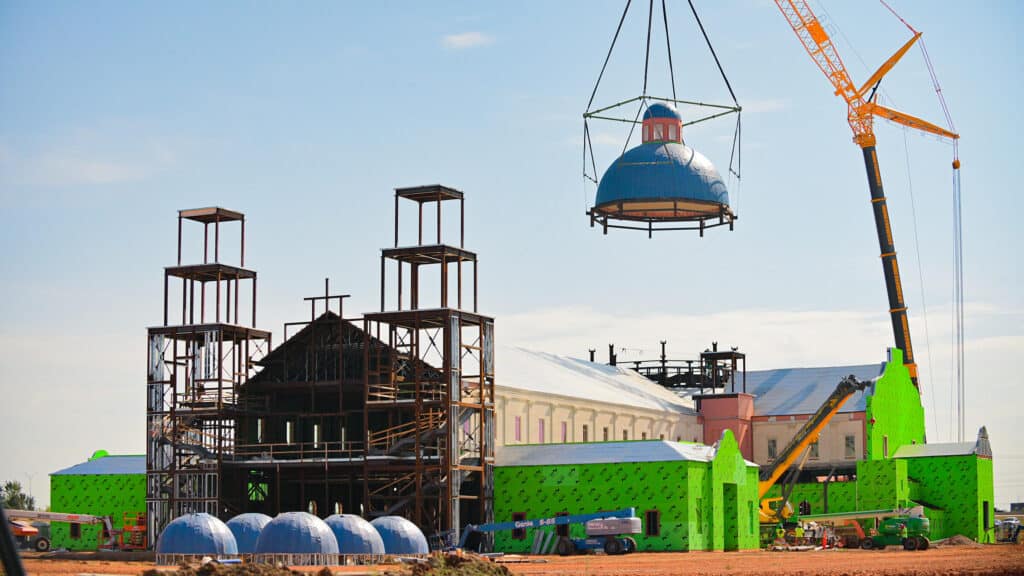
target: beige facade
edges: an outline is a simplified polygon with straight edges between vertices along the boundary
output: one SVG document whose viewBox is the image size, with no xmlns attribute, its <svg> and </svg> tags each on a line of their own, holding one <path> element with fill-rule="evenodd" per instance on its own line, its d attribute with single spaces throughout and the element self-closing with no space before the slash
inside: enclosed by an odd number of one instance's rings
<svg viewBox="0 0 1024 576">
<path fill-rule="evenodd" d="M 863 412 L 839 413 L 826 425 L 819 438 L 816 454 L 813 448 L 807 460 L 807 466 L 811 467 L 848 466 L 863 457 L 865 448 L 864 440 L 865 430 Z M 758 416 L 753 419 L 753 460 L 760 465 L 768 464 L 774 460 L 770 453 L 774 442 L 774 453 L 779 454 L 808 419 L 808 415 Z"/>
<path fill-rule="evenodd" d="M 496 445 L 531 444 L 571 442 L 589 442 L 653 439 L 698 441 L 703 437 L 695 413 L 681 410 L 659 410 L 541 392 L 496 386 Z"/>
</svg>

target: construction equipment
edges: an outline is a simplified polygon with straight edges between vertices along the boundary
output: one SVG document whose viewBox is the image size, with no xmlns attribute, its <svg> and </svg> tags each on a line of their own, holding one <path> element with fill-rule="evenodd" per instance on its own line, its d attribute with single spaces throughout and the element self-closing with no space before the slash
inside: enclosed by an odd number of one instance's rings
<svg viewBox="0 0 1024 576">
<path fill-rule="evenodd" d="M 877 101 L 877 91 L 882 79 L 920 38 L 922 34 L 903 21 L 914 35 L 858 88 L 851 79 L 830 37 L 805 0 L 774 0 L 807 52 L 832 84 L 836 94 L 844 99 L 848 106 L 847 120 L 854 133 L 853 141 L 862 149 L 865 163 L 888 296 L 889 308 L 896 347 L 903 351 L 905 363 L 916 388 L 918 377 L 897 260 L 875 146 L 876 140 L 873 128 L 873 119 L 877 116 L 907 127 L 954 140 L 954 145 L 960 136 L 956 133 L 910 115 L 881 105 Z M 937 89 L 948 123 L 952 124 L 940 91 Z M 958 172 L 960 164 L 954 147 L 953 169 Z"/>
<path fill-rule="evenodd" d="M 995 537 L 998 542 L 1016 543 L 1017 544 L 1024 543 L 1024 533 L 1021 529 L 1021 524 L 1018 518 L 1012 517 L 1001 520 L 997 520 L 995 524 Z"/>
<path fill-rule="evenodd" d="M 44 552 L 48 551 L 50 547 L 50 540 L 49 525 L 45 523 L 41 522 L 28 523 L 11 519 L 8 521 L 12 534 L 20 547 L 24 549 L 29 549 Z"/>
<path fill-rule="evenodd" d="M 99 536 L 99 549 L 117 549 L 119 544 L 118 537 L 120 531 L 114 529 L 110 516 L 100 516 L 84 514 L 76 514 L 36 511 L 17 510 L 6 510 L 10 519 L 31 519 L 55 522 L 66 522 L 74 524 L 99 524 L 103 526 Z"/>
<path fill-rule="evenodd" d="M 507 530 L 521 530 L 551 526 L 564 526 L 581 523 L 585 524 L 586 538 L 571 538 L 567 536 L 560 536 L 555 546 L 555 552 L 564 556 L 591 550 L 602 550 L 609 555 L 627 554 L 637 550 L 635 539 L 622 534 L 639 534 L 641 530 L 641 520 L 635 514 L 635 508 L 627 508 L 621 510 L 573 515 L 566 515 L 530 520 L 524 520 L 476 525 L 467 525 L 463 532 L 458 545 L 460 549 L 478 549 L 482 534 Z"/>
<path fill-rule="evenodd" d="M 0 571 L 11 576 L 24 576 L 25 572 L 21 562 L 14 538 L 12 536 L 7 511 L 1 503 L 0 506 Z"/>
<path fill-rule="evenodd" d="M 857 391 L 863 391 L 875 381 L 860 381 L 852 374 L 841 380 L 834 390 L 818 409 L 798 431 L 778 456 L 771 464 L 760 467 L 759 498 L 761 502 L 760 519 L 761 523 L 776 523 L 792 515 L 792 509 L 787 506 L 789 491 L 784 491 L 782 498 L 765 499 L 765 495 L 793 465 L 802 454 L 806 460 L 808 449 L 818 438 L 820 433 L 848 399 Z M 802 465 L 802 460 L 801 465 L 791 471 L 793 481 Z M 770 505 L 779 501 L 783 502 L 774 509 Z M 787 482 L 790 491 L 793 482 Z"/>
<path fill-rule="evenodd" d="M 877 531 L 861 541 L 861 547 L 868 550 L 893 545 L 902 545 L 906 551 L 927 550 L 930 544 L 928 537 L 930 533 L 930 521 L 919 511 L 908 514 L 885 518 L 878 527 Z"/>
</svg>

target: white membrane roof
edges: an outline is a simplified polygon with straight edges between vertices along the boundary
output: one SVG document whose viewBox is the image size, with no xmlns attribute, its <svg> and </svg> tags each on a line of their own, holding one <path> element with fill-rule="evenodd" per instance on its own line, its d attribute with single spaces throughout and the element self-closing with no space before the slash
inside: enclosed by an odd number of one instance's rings
<svg viewBox="0 0 1024 576">
<path fill-rule="evenodd" d="M 624 366 L 613 366 L 516 347 L 498 347 L 496 360 L 498 375 L 495 386 L 502 388 L 550 394 L 571 398 L 662 411 L 695 414 L 693 399 L 680 397 Z"/>
<path fill-rule="evenodd" d="M 496 453 L 496 466 L 532 466 L 555 465 L 674 461 L 690 461 L 709 462 L 713 460 L 716 451 L 714 447 L 693 443 L 686 443 L 656 440 L 642 441 L 601 442 L 562 444 L 510 445 L 499 447 Z"/>
</svg>

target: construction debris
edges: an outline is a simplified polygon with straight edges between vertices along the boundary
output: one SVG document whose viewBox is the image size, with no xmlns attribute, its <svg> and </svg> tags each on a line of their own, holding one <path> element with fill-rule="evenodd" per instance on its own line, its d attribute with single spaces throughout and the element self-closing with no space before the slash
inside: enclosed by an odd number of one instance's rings
<svg viewBox="0 0 1024 576">
<path fill-rule="evenodd" d="M 958 534 L 947 538 L 931 542 L 931 547 L 946 547 L 957 546 L 980 547 L 985 546 L 963 535 Z"/>
<path fill-rule="evenodd" d="M 507 568 L 475 554 L 459 553 L 450 553 L 446 554 L 434 554 L 424 561 L 410 566 L 408 571 L 394 572 L 390 571 L 385 573 L 385 576 L 509 576 L 513 573 Z"/>
<path fill-rule="evenodd" d="M 183 562 L 175 571 L 152 569 L 143 572 L 143 576 L 292 576 L 300 573 L 289 569 L 285 566 L 279 565 L 253 563 L 241 564 L 222 564 L 215 562 L 207 562 L 200 565 L 191 565 Z M 332 573 L 325 568 L 319 572 L 317 576 L 328 576 Z"/>
</svg>

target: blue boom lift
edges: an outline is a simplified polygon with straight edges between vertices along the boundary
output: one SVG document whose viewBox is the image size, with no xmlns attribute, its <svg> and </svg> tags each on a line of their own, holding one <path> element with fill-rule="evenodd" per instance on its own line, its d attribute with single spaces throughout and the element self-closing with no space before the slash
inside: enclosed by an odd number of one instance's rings
<svg viewBox="0 0 1024 576">
<path fill-rule="evenodd" d="M 563 556 L 590 550 L 601 550 L 610 555 L 626 554 L 637 550 L 635 539 L 622 534 L 639 534 L 641 530 L 641 520 L 635 514 L 634 507 L 620 510 L 584 514 L 559 516 L 540 519 L 524 520 L 476 525 L 467 525 L 461 536 L 458 548 L 463 549 L 475 549 L 479 547 L 480 537 L 483 533 L 489 533 L 498 531 L 556 526 L 585 523 L 586 538 L 560 537 L 554 551 Z"/>
</svg>

